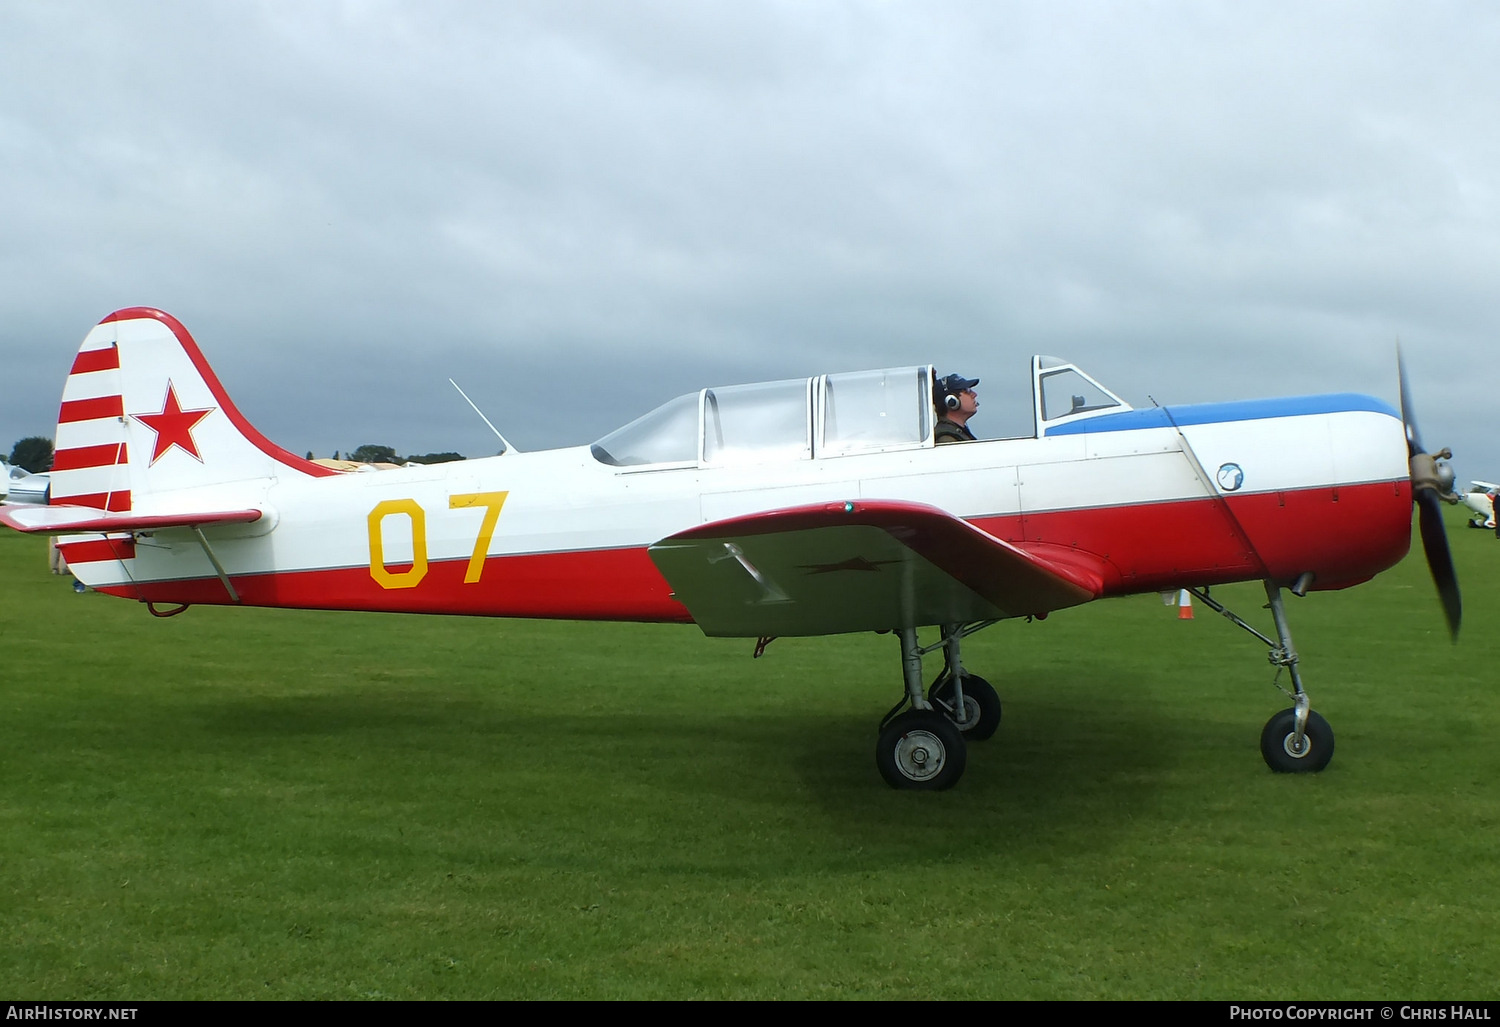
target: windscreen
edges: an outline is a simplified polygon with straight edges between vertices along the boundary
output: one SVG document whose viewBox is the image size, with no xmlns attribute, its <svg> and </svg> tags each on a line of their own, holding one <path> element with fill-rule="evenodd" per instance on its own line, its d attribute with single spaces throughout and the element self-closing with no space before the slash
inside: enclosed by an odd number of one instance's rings
<svg viewBox="0 0 1500 1027">
<path fill-rule="evenodd" d="M 1119 402 L 1072 368 L 1067 368 L 1045 373 L 1040 378 L 1042 420 L 1053 420 L 1075 414 L 1102 410 L 1122 406 Z"/>
<path fill-rule="evenodd" d="M 698 416 L 701 393 L 692 393 L 672 400 L 602 438 L 591 447 L 592 455 L 603 463 L 619 466 L 630 466 L 650 464 L 696 462 L 698 455 Z"/>
</svg>

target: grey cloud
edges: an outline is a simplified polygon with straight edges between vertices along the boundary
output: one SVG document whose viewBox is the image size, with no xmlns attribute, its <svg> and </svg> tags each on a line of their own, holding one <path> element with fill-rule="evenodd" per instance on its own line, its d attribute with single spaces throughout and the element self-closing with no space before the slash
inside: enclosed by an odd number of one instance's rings
<svg viewBox="0 0 1500 1027">
<path fill-rule="evenodd" d="M 1357 4 L 373 3 L 341 4 L 0 4 L 0 362 L 6 383 L 0 442 L 49 428 L 70 350 L 95 319 L 122 305 L 162 305 L 192 329 L 248 415 L 288 448 L 330 451 L 373 440 L 411 450 L 488 451 L 489 435 L 445 383 L 452 373 L 520 446 L 588 440 L 674 394 L 705 384 L 933 360 L 984 380 L 991 431 L 1025 401 L 1017 380 L 1031 351 L 1071 355 L 1134 401 L 1183 401 L 1356 388 L 1394 399 L 1394 339 L 1406 345 L 1427 438 L 1453 444 L 1464 474 L 1494 477 L 1500 446 L 1467 411 L 1491 402 L 1497 254 L 1496 16 L 1486 4 Z"/>
</svg>

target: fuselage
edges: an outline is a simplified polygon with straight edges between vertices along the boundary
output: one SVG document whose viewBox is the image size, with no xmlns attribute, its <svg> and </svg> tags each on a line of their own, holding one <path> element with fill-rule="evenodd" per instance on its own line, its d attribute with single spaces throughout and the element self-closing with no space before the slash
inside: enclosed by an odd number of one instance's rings
<svg viewBox="0 0 1500 1027">
<path fill-rule="evenodd" d="M 921 502 L 957 515 L 997 537 L 1061 561 L 1076 553 L 1107 567 L 1107 596 L 1266 577 L 1287 584 L 1311 572 L 1314 588 L 1340 588 L 1366 580 L 1404 557 L 1409 544 L 1411 500 L 1402 423 L 1394 410 L 1375 398 L 1348 394 L 1107 413 L 1046 428 L 1040 437 L 712 466 L 613 466 L 583 447 L 323 478 L 289 475 L 216 485 L 193 502 L 264 509 L 257 523 L 204 528 L 205 537 L 243 602 L 252 605 L 554 618 L 691 621 L 646 553 L 647 546 L 677 531 L 724 518 L 815 503 L 882 499 Z M 199 540 L 184 528 L 138 537 L 68 539 L 63 552 L 86 583 L 111 594 L 163 603 L 229 603 L 230 598 Z M 163 492 L 143 501 L 170 506 L 184 497 Z"/>
</svg>

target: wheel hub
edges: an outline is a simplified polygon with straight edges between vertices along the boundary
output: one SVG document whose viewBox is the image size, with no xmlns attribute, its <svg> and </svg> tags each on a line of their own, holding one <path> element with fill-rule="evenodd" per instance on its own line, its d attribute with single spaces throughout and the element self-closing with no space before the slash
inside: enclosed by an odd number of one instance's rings
<svg viewBox="0 0 1500 1027">
<path fill-rule="evenodd" d="M 941 771 L 945 761 L 945 750 L 941 740 L 928 731 L 913 731 L 901 737 L 896 746 L 896 762 L 903 774 L 915 781 L 923 781 L 933 778 Z"/>
<path fill-rule="evenodd" d="M 981 713 L 979 705 L 974 699 L 966 695 L 963 702 L 961 718 L 957 723 L 961 730 L 967 730 L 977 724 Z"/>
<path fill-rule="evenodd" d="M 981 713 L 979 705 L 975 700 L 966 695 L 961 707 L 956 709 L 953 703 L 945 699 L 935 700 L 938 706 L 949 713 L 955 724 L 960 730 L 967 731 L 977 723 Z"/>
</svg>

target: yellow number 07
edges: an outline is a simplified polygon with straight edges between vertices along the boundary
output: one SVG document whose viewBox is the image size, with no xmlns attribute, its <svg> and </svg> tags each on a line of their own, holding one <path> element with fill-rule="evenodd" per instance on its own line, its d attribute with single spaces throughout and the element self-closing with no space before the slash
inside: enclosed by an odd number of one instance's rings
<svg viewBox="0 0 1500 1027">
<path fill-rule="evenodd" d="M 415 588 L 426 575 L 428 567 L 425 520 L 425 511 L 414 499 L 384 500 L 370 512 L 367 520 L 370 554 L 370 575 L 383 589 Z M 449 509 L 485 508 L 475 545 L 466 570 L 464 583 L 475 583 L 480 580 L 488 550 L 508 492 L 450 495 Z M 412 536 L 413 563 L 409 569 L 401 572 L 391 572 L 385 565 L 381 524 L 386 516 L 399 514 L 409 517 Z"/>
</svg>

